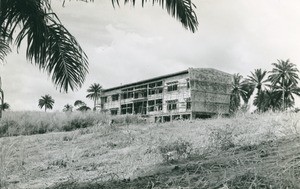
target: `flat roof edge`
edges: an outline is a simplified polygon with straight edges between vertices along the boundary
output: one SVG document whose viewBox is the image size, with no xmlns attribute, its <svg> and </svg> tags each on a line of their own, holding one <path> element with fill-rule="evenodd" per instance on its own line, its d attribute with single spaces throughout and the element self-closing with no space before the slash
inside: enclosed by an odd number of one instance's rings
<svg viewBox="0 0 300 189">
<path fill-rule="evenodd" d="M 173 73 L 160 76 L 155 77 L 148 79 L 143 80 L 135 82 L 122 85 L 106 89 L 103 89 L 103 92 L 106 92 L 118 89 L 125 88 L 132 86 L 137 85 L 144 83 L 150 82 L 166 78 L 179 75 L 186 74 L 188 73 L 188 69 L 186 70 L 185 70 L 178 72 Z"/>
</svg>

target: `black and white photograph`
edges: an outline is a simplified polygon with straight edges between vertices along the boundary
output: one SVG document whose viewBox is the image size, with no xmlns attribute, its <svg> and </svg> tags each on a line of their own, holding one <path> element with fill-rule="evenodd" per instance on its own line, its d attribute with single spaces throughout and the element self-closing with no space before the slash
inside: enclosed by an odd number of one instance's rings
<svg viewBox="0 0 300 189">
<path fill-rule="evenodd" d="M 0 0 L 0 189 L 300 189 L 300 0 Z"/>
</svg>

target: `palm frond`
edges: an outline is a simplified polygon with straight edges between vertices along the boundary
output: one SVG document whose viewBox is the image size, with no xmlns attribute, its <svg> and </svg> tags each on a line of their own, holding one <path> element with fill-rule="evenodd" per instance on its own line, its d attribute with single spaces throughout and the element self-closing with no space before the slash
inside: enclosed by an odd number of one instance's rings
<svg viewBox="0 0 300 189">
<path fill-rule="evenodd" d="M 0 38 L 0 60 L 2 63 L 5 59 L 5 58 L 10 51 L 11 53 L 11 50 L 8 43 L 4 40 L 5 39 Z"/>
<path fill-rule="evenodd" d="M 180 21 L 183 26 L 191 31 L 194 32 L 196 31 L 198 26 L 198 22 L 196 14 L 194 10 L 196 8 L 195 4 L 193 4 L 191 0 L 152 0 L 152 5 L 153 4 L 158 4 L 164 9 L 166 9 L 169 14 L 173 17 Z M 134 7 L 136 1 L 134 0 L 124 0 L 124 4 L 131 3 Z M 116 3 L 119 7 L 119 0 L 111 0 L 114 7 Z M 151 0 L 142 0 L 142 5 L 143 7 L 145 3 L 150 2 L 151 2 Z"/>
<path fill-rule="evenodd" d="M 49 1 L 41 0 L 28 0 L 24 1 L 8 0 L 1 0 L 0 15 L 1 17 L 0 24 L 4 32 L 9 34 L 7 38 L 12 38 L 17 26 L 22 27 L 15 40 L 18 49 L 25 38 L 27 42 L 26 58 L 30 61 L 38 66 L 40 70 L 46 71 L 51 77 L 54 84 L 62 91 L 68 92 L 69 89 L 73 90 L 81 87 L 88 71 L 88 64 L 87 57 L 76 40 L 62 24 L 56 15 L 52 10 Z"/>
</svg>

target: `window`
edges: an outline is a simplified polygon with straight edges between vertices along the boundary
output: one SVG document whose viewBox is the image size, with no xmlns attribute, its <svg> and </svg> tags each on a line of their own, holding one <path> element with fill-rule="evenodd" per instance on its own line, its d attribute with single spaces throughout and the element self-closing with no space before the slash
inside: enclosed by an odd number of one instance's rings
<svg viewBox="0 0 300 189">
<path fill-rule="evenodd" d="M 175 91 L 178 89 L 178 82 L 174 82 L 166 84 L 168 85 L 167 88 L 167 90 L 168 92 Z"/>
<path fill-rule="evenodd" d="M 186 102 L 186 109 L 189 110 L 191 109 L 191 102 L 189 101 L 190 102 Z"/>
<path fill-rule="evenodd" d="M 187 81 L 187 87 L 189 90 L 190 86 L 190 82 L 189 79 L 185 80 Z"/>
<path fill-rule="evenodd" d="M 112 101 L 118 101 L 119 97 L 119 94 L 114 94 L 116 95 L 112 95 Z"/>
<path fill-rule="evenodd" d="M 154 111 L 155 101 L 153 100 L 149 101 L 148 102 L 148 112 L 150 112 Z"/>
<path fill-rule="evenodd" d="M 191 100 L 192 99 L 188 98 L 186 100 L 186 110 L 190 110 L 191 108 Z"/>
<path fill-rule="evenodd" d="M 126 89 L 122 90 L 121 98 L 124 99 L 134 98 L 133 97 L 133 91 L 132 93 L 133 88 L 128 88 L 130 89 Z"/>
<path fill-rule="evenodd" d="M 147 86 L 149 87 L 148 93 L 149 95 L 158 94 L 162 93 L 163 91 L 162 81 L 158 81 L 160 82 L 151 83 Z"/>
<path fill-rule="evenodd" d="M 139 98 L 143 98 L 147 97 L 147 85 L 142 85 L 144 86 L 139 86 L 134 88 L 134 97 L 135 99 Z"/>
<path fill-rule="evenodd" d="M 176 110 L 177 108 L 177 104 L 178 100 L 169 100 L 171 101 L 167 101 L 167 110 Z"/>
<path fill-rule="evenodd" d="M 118 115 L 118 109 L 112 109 L 110 110 L 111 114 L 112 115 Z"/>
<path fill-rule="evenodd" d="M 161 111 L 162 109 L 162 99 L 157 99 L 155 102 L 155 110 L 157 111 Z"/>
<path fill-rule="evenodd" d="M 121 106 L 121 114 L 132 114 L 133 104 L 124 104 L 122 105 Z"/>
<path fill-rule="evenodd" d="M 107 97 L 101 97 L 101 102 L 103 103 L 107 103 Z"/>
</svg>

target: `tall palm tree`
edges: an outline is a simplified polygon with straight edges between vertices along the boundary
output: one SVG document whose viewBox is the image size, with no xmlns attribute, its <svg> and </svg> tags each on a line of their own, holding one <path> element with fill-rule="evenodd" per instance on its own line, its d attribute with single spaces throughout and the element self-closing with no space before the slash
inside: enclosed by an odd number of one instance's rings
<svg viewBox="0 0 300 189">
<path fill-rule="evenodd" d="M 242 87 L 243 80 L 242 82 L 242 80 L 243 76 L 238 73 L 236 74 L 234 74 L 233 77 L 231 93 L 230 100 L 230 111 L 233 113 L 237 111 L 240 106 L 241 96 L 246 94 L 247 93 Z"/>
<path fill-rule="evenodd" d="M 72 112 L 73 110 L 73 106 L 69 104 L 66 104 L 63 109 L 64 112 Z"/>
<path fill-rule="evenodd" d="M 247 106 L 250 98 L 252 96 L 254 89 L 254 88 L 253 84 L 252 84 L 246 80 L 245 80 L 241 82 L 241 89 L 242 93 L 240 95 L 243 100 L 245 105 Z"/>
<path fill-rule="evenodd" d="M 277 91 L 279 96 L 283 96 L 285 98 L 280 101 L 284 101 L 285 106 L 284 109 L 288 108 L 292 108 L 294 106 L 294 102 L 295 100 L 293 95 L 296 94 L 294 95 L 300 96 L 300 88 L 294 83 L 290 80 L 285 80 L 285 84 L 281 84 L 280 82 L 273 86 L 273 90 Z M 283 93 L 285 94 L 282 94 Z"/>
<path fill-rule="evenodd" d="M 297 84 L 298 84 L 299 77 L 298 75 L 299 71 L 296 67 L 296 65 L 290 62 L 288 58 L 286 61 L 280 60 L 278 60 L 278 63 L 273 63 L 271 64 L 275 67 L 270 72 L 269 79 L 271 82 L 273 86 L 280 85 L 281 85 L 282 95 L 282 110 L 285 110 L 286 106 L 285 105 L 285 99 L 286 87 L 285 85 L 289 82 L 290 82 L 296 85 Z"/>
<path fill-rule="evenodd" d="M 47 108 L 48 109 L 52 109 L 55 101 L 54 100 L 50 95 L 44 95 L 46 96 L 41 96 L 41 99 L 39 99 L 38 106 L 42 109 L 44 107 L 46 113 Z"/>
<path fill-rule="evenodd" d="M 93 110 L 95 111 L 96 110 L 96 106 L 99 99 L 100 99 L 102 87 L 100 84 L 95 83 L 91 85 L 87 90 L 88 94 L 89 93 L 86 97 L 93 100 L 94 102 L 94 106 Z"/>
<path fill-rule="evenodd" d="M 255 99 L 259 100 L 263 100 L 262 99 L 261 97 L 266 95 L 267 94 L 260 95 L 264 85 L 267 83 L 268 79 L 266 77 L 267 71 L 260 69 L 255 69 L 253 73 L 252 71 L 251 73 L 252 74 L 247 76 L 247 80 L 253 87 L 257 89 L 257 91 Z M 261 106 L 257 106 L 259 112 L 260 110 L 261 112 L 260 107 L 263 107 Z M 258 103 L 256 102 L 256 104 L 260 104 Z"/>
<path fill-rule="evenodd" d="M 10 107 L 10 105 L 9 104 L 5 102 L 6 103 L 1 104 L 0 107 L 1 110 L 4 111 L 8 110 Z"/>
<path fill-rule="evenodd" d="M 268 81 L 266 77 L 267 71 L 260 69 L 255 69 L 253 73 L 252 71 L 250 77 L 248 74 L 247 78 L 248 76 L 247 81 L 256 87 L 258 91 L 257 93 L 259 94 L 261 91 L 264 84 Z"/>
<path fill-rule="evenodd" d="M 0 100 L 1 104 L 0 105 L 3 106 L 4 102 L 4 92 L 2 88 L 2 81 L 0 76 L 0 98 L 1 102 Z M 2 117 L 2 108 L 0 108 L 0 120 Z"/>
<path fill-rule="evenodd" d="M 9 46 L 15 43 L 18 49 L 23 41 L 27 42 L 26 56 L 28 60 L 38 66 L 39 69 L 45 71 L 51 76 L 53 82 L 59 89 L 67 92 L 69 89 L 73 90 L 82 86 L 88 71 L 88 60 L 86 55 L 75 38 L 63 25 L 52 9 L 50 0 L 0 0 L 0 60 L 2 60 L 10 50 Z M 153 0 L 153 3 L 158 3 L 162 8 L 166 8 L 168 13 L 179 20 L 185 28 L 189 29 L 193 32 L 197 29 L 198 23 L 196 15 L 194 11 L 195 5 L 189 0 Z M 124 0 L 125 3 L 131 3 L 135 6 L 135 0 Z M 119 4 L 119 0 L 112 0 L 113 5 Z M 148 1 L 142 0 L 142 5 Z"/>
</svg>

